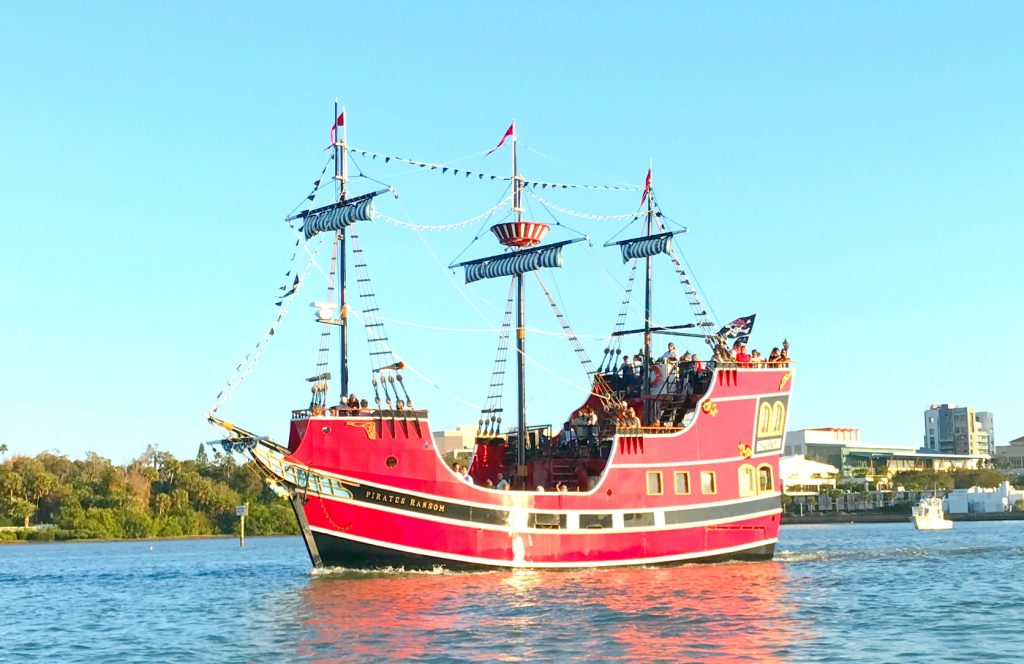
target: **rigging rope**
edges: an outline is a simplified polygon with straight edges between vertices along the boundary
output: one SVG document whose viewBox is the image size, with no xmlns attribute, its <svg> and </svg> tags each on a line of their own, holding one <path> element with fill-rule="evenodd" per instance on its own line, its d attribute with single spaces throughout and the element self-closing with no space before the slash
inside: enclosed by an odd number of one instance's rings
<svg viewBox="0 0 1024 664">
<path fill-rule="evenodd" d="M 542 205 L 548 207 L 564 214 L 583 219 L 599 221 L 620 221 L 637 219 L 642 213 L 635 213 L 615 215 L 598 215 L 581 212 L 560 206 L 538 195 L 535 192 L 527 190 L 527 194 Z"/>
<path fill-rule="evenodd" d="M 383 401 L 390 409 L 394 402 L 400 401 L 399 388 L 401 388 L 405 403 L 411 407 L 411 402 L 405 388 L 402 376 L 398 371 L 404 367 L 404 363 L 397 361 L 388 339 L 372 287 L 363 250 L 354 226 L 350 230 L 353 248 L 353 257 L 362 310 L 364 327 L 366 331 L 372 375 L 372 383 L 377 408 L 381 407 L 382 401 L 379 389 L 383 389 L 384 395 Z"/>
<path fill-rule="evenodd" d="M 432 226 L 420 225 L 398 219 L 385 214 L 379 211 L 375 211 L 374 218 L 378 218 L 398 226 L 416 231 L 441 231 L 439 232 L 454 230 L 475 223 L 492 215 L 506 204 L 512 201 L 513 196 L 509 195 L 487 210 L 471 218 L 450 224 L 439 226 Z"/>
<path fill-rule="evenodd" d="M 636 276 L 638 271 L 638 261 L 633 260 L 633 266 L 624 293 L 620 308 L 613 331 L 620 332 L 624 329 Z M 609 338 L 608 345 L 605 349 L 599 371 L 609 372 L 617 370 L 618 364 L 617 359 L 621 352 L 622 336 L 617 336 L 613 333 Z"/>
<path fill-rule="evenodd" d="M 370 156 L 372 160 L 381 157 L 387 163 L 393 160 L 446 174 L 450 172 L 454 176 L 461 174 L 466 178 L 475 176 L 480 180 L 487 178 L 492 181 L 512 181 L 512 176 L 495 175 L 455 168 L 444 164 L 432 163 L 384 154 L 353 147 L 348 150 L 366 156 Z M 618 191 L 642 191 L 644 187 L 634 186 L 619 186 L 547 182 L 527 180 L 523 180 L 523 187 L 535 187 L 559 189 L 580 189 Z"/>
<path fill-rule="evenodd" d="M 564 337 L 569 341 L 588 376 L 592 376 L 597 371 L 582 345 L 545 285 L 542 280 L 539 273 L 536 273 L 537 280 L 562 328 Z"/>
<path fill-rule="evenodd" d="M 307 276 L 316 260 L 316 256 L 322 244 L 310 255 L 310 260 L 305 267 L 301 276 L 296 275 L 296 280 L 293 285 L 277 304 L 281 307 L 274 321 L 257 344 L 254 350 L 248 354 L 240 361 L 226 381 L 220 392 L 216 396 L 213 404 L 207 414 L 212 415 L 227 401 L 231 398 L 236 390 L 252 371 L 256 363 L 265 351 L 270 340 L 275 334 L 283 319 L 296 299 L 295 296 L 299 291 Z M 292 276 L 290 269 L 285 278 Z"/>
<path fill-rule="evenodd" d="M 326 406 L 326 396 L 328 388 L 328 370 L 331 330 L 331 325 L 326 322 L 322 324 L 321 343 L 318 353 L 316 371 L 312 383 L 310 408 Z M 334 303 L 336 268 L 338 262 L 338 252 L 339 246 L 337 240 L 333 244 L 331 267 L 326 303 Z M 343 403 L 345 395 L 340 396 Z"/>
<path fill-rule="evenodd" d="M 506 364 L 513 309 L 514 305 L 515 281 L 511 280 L 506 306 L 488 392 L 484 406 L 481 410 L 478 425 L 478 435 L 491 436 L 499 434 L 501 430 L 502 399 Z"/>
</svg>

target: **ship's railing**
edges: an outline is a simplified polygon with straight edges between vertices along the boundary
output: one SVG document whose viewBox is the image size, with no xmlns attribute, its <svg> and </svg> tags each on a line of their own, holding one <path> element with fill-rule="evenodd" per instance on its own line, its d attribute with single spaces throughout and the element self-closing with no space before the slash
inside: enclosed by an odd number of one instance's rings
<svg viewBox="0 0 1024 664">
<path fill-rule="evenodd" d="M 292 420 L 302 420 L 314 417 L 354 417 L 400 419 L 425 419 L 429 412 L 425 409 L 375 409 L 335 408 L 313 407 L 293 410 L 291 416 Z"/>
</svg>

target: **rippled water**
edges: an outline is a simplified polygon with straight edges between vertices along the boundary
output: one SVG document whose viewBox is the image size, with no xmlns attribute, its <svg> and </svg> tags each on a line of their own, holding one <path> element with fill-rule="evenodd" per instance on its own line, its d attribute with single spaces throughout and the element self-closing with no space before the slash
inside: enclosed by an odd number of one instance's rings
<svg viewBox="0 0 1024 664">
<path fill-rule="evenodd" d="M 952 531 L 919 534 L 909 523 L 784 527 L 775 561 L 617 570 L 400 573 L 365 573 L 341 570 L 313 575 L 299 538 L 251 538 L 243 551 L 233 539 L 0 546 L 0 660 L 215 662 L 364 661 L 385 659 L 409 661 L 561 661 L 578 658 L 594 661 L 834 661 L 917 662 L 1020 661 L 1024 647 L 1020 626 L 1024 611 L 1024 522 L 957 523 Z"/>
</svg>

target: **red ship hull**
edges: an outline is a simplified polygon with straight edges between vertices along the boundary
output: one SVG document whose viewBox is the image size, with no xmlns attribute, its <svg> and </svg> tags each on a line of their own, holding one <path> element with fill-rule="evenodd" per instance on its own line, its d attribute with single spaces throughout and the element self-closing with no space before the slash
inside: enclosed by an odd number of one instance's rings
<svg viewBox="0 0 1024 664">
<path fill-rule="evenodd" d="M 414 413 L 345 415 L 294 413 L 288 449 L 260 443 L 251 451 L 259 464 L 289 490 L 314 566 L 431 568 L 435 566 L 552 568 L 639 565 L 772 557 L 778 534 L 782 506 L 778 465 L 788 411 L 792 372 L 786 368 L 715 370 L 707 393 L 697 402 L 692 420 L 682 429 L 645 428 L 616 434 L 601 474 L 592 489 L 568 492 L 495 490 L 467 483 L 448 467 L 434 444 L 427 419 Z M 483 482 L 486 464 L 475 465 L 476 480 Z"/>
</svg>

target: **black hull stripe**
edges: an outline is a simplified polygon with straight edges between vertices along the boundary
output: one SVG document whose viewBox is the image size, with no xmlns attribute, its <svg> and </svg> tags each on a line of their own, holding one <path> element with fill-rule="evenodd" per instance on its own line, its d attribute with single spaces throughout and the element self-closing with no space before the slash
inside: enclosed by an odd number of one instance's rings
<svg viewBox="0 0 1024 664">
<path fill-rule="evenodd" d="M 353 494 L 353 500 L 371 505 L 380 505 L 403 511 L 460 521 L 498 526 L 507 526 L 509 522 L 509 510 L 485 508 L 458 503 L 432 500 L 400 492 L 361 485 L 345 485 Z M 772 495 L 757 499 L 705 507 L 667 510 L 665 514 L 665 525 L 669 526 L 736 518 L 751 514 L 773 511 L 781 509 L 781 495 Z M 637 508 L 636 512 L 653 512 L 657 510 Z M 549 514 L 541 510 L 531 510 L 530 514 Z M 581 513 L 598 513 L 594 510 L 580 510 Z"/>
<path fill-rule="evenodd" d="M 351 569 L 373 569 L 402 568 L 406 570 L 431 570 L 439 566 L 451 570 L 469 570 L 492 569 L 496 566 L 447 559 L 442 557 L 416 554 L 350 540 L 317 531 L 312 532 L 323 566 Z M 641 562 L 635 564 L 668 566 L 695 563 L 710 563 L 734 560 L 770 560 L 773 556 L 775 546 L 774 542 L 738 551 L 657 563 Z M 583 563 L 579 567 L 588 567 Z"/>
</svg>

